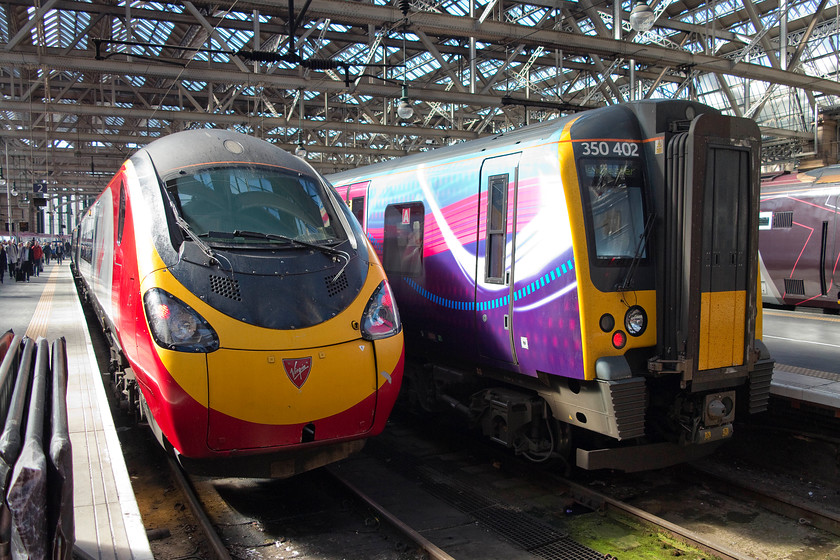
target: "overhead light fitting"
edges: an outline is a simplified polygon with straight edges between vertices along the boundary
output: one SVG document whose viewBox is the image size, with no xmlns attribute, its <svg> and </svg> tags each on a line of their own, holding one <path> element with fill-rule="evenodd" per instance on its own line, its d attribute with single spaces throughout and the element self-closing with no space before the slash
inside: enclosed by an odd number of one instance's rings
<svg viewBox="0 0 840 560">
<path fill-rule="evenodd" d="M 414 114 L 414 108 L 410 105 L 407 93 L 408 87 L 405 83 L 402 86 L 402 92 L 397 111 L 398 116 L 402 119 L 406 120 L 412 118 Z"/>
<path fill-rule="evenodd" d="M 652 28 L 655 21 L 655 15 L 652 9 L 643 1 L 641 2 L 637 2 L 630 13 L 629 20 L 632 29 L 638 32 L 643 33 L 648 31 Z"/>
<path fill-rule="evenodd" d="M 295 155 L 301 158 L 305 158 L 306 157 L 308 152 L 301 142 L 299 143 L 294 152 Z"/>
</svg>

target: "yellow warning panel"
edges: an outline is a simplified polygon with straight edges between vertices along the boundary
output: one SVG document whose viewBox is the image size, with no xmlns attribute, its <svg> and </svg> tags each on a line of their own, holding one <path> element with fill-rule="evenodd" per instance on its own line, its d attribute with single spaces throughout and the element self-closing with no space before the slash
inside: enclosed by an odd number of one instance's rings
<svg viewBox="0 0 840 560">
<path fill-rule="evenodd" d="M 701 294 L 701 310 L 700 343 L 698 355 L 698 369 L 702 370 L 743 365 L 746 310 L 746 291 L 730 291 L 728 292 L 705 292 Z"/>
</svg>

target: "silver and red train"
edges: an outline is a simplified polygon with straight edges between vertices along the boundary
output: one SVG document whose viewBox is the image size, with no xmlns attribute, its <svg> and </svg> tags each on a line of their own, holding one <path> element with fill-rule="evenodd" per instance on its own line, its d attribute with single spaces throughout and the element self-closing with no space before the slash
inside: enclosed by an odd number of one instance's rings
<svg viewBox="0 0 840 560">
<path fill-rule="evenodd" d="M 262 140 L 219 129 L 180 132 L 154 141 L 130 157 L 83 216 L 74 234 L 73 263 L 86 299 L 92 303 L 112 346 L 112 368 L 118 385 L 147 420 L 159 441 L 190 471 L 204 474 L 267 477 L 286 477 L 347 456 L 383 429 L 401 386 L 404 352 L 401 322 L 383 269 L 357 221 L 329 184 L 305 162 Z"/>
<path fill-rule="evenodd" d="M 767 407 L 773 363 L 761 340 L 761 313 L 758 272 L 759 130 L 752 121 L 726 116 L 707 106 L 685 101 L 646 101 L 608 107 L 328 177 L 362 223 L 378 252 L 393 288 L 404 323 L 407 353 L 404 393 L 416 407 L 437 413 L 453 408 L 468 416 L 486 435 L 535 461 L 565 458 L 580 467 L 637 470 L 678 462 L 707 452 L 732 435 L 737 410 L 746 417 Z"/>
<path fill-rule="evenodd" d="M 792 308 L 801 306 L 819 308 L 831 313 L 840 312 L 840 274 L 840 217 L 840 165 L 834 165 L 803 172 L 783 173 L 767 176 L 762 180 L 759 234 L 761 259 L 762 293 L 765 303 Z"/>
</svg>

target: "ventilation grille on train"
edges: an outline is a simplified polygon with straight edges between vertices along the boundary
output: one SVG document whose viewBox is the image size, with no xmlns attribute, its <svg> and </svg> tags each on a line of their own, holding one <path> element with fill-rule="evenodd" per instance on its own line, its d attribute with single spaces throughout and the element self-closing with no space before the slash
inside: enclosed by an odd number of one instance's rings
<svg viewBox="0 0 840 560">
<path fill-rule="evenodd" d="M 804 282 L 802 279 L 798 279 L 784 278 L 785 290 L 785 295 L 794 295 L 803 296 L 805 295 L 804 286 Z"/>
<path fill-rule="evenodd" d="M 791 228 L 793 224 L 793 211 L 786 211 L 784 212 L 775 212 L 773 215 L 772 229 L 785 228 Z"/>
<path fill-rule="evenodd" d="M 241 301 L 241 297 L 239 287 L 239 283 L 237 280 L 219 276 L 210 275 L 210 285 L 213 292 L 223 297 L 237 301 Z"/>
<path fill-rule="evenodd" d="M 336 295 L 348 287 L 348 282 L 346 274 L 342 272 L 336 279 L 334 275 L 329 275 L 325 277 L 325 281 L 328 295 L 332 297 Z"/>
<path fill-rule="evenodd" d="M 632 378 L 618 382 L 609 383 L 609 389 L 611 401 L 614 412 L 617 433 L 616 438 L 620 440 L 625 440 L 645 436 L 645 415 L 647 400 L 646 385 L 643 378 Z"/>
</svg>

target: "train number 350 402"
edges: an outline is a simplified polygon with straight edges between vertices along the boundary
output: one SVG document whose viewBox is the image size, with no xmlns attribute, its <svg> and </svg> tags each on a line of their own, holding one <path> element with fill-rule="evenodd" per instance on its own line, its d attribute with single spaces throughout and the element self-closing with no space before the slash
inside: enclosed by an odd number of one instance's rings
<svg viewBox="0 0 840 560">
<path fill-rule="evenodd" d="M 581 155 L 586 156 L 618 156 L 631 157 L 639 155 L 639 147 L 637 143 L 625 142 L 593 141 L 586 141 L 581 143 Z"/>
</svg>

